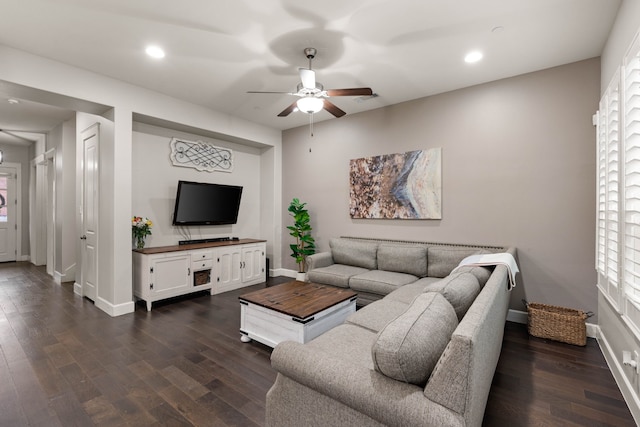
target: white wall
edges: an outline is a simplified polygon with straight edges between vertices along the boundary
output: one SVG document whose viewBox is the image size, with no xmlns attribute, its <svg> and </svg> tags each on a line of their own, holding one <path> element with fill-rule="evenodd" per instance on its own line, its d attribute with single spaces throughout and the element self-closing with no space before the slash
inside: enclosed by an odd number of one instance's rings
<svg viewBox="0 0 640 427">
<path fill-rule="evenodd" d="M 134 122 L 132 165 L 132 215 L 147 217 L 153 221 L 152 235 L 146 238 L 146 247 L 174 245 L 180 240 L 222 237 L 261 238 L 261 204 L 260 195 L 261 165 L 261 150 L 228 142 Z M 243 186 L 243 190 L 237 225 L 227 225 L 176 227 L 171 224 L 176 194 L 178 180 Z M 234 162 L 232 173 L 199 171 L 193 168 L 173 166 L 170 159 L 170 142 L 173 137 L 181 138 L 192 141 L 202 141 L 233 150 Z M 181 230 L 190 233 L 190 237 L 181 234 Z"/>
<path fill-rule="evenodd" d="M 638 31 L 640 26 L 640 1 L 636 0 L 623 0 L 617 15 L 616 20 L 605 45 L 601 57 L 601 93 L 604 93 L 616 70 L 621 65 L 622 59 L 630 45 L 633 38 Z"/>
<path fill-rule="evenodd" d="M 131 238 L 130 219 L 132 212 L 132 116 L 136 114 L 214 133 L 226 140 L 242 142 L 252 146 L 279 147 L 281 143 L 281 132 L 276 130 L 138 87 L 91 72 L 0 45 L 0 81 L 10 96 L 12 90 L 20 92 L 22 98 L 77 109 L 82 112 L 96 112 L 92 109 L 83 110 L 88 102 L 104 107 L 103 112 L 111 107 L 110 120 L 113 126 L 108 137 L 101 138 L 101 154 L 100 201 L 101 215 L 99 231 L 101 235 L 98 294 L 101 299 L 100 308 L 112 315 L 123 314 L 132 310 Z M 277 228 L 273 224 L 260 230 L 261 237 L 276 242 L 280 238 L 273 233 Z M 273 205 L 277 197 L 260 208 L 277 212 L 275 219 L 280 218 L 281 205 Z M 276 177 L 261 176 L 257 186 L 264 182 L 270 186 L 280 180 Z M 79 130 L 85 129 L 79 115 L 77 125 Z M 268 156 L 279 155 L 280 150 L 269 151 Z M 273 173 L 280 174 L 280 169 L 272 169 Z M 279 159 L 271 159 L 271 163 L 277 164 Z M 278 194 L 281 188 L 272 188 Z"/>
<path fill-rule="evenodd" d="M 75 202 L 75 195 L 76 139 L 75 118 L 62 123 L 49 132 L 47 140 L 47 149 L 55 149 L 55 156 L 54 160 L 55 168 L 55 252 L 54 279 L 58 282 L 75 281 L 76 253 L 76 240 L 78 236 L 76 231 Z"/>
</svg>

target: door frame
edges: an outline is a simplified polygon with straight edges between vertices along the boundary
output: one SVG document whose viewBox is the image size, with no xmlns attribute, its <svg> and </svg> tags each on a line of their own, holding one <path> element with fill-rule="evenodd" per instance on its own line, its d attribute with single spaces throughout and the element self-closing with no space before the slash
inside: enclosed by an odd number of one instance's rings
<svg viewBox="0 0 640 427">
<path fill-rule="evenodd" d="M 15 180 L 15 228 L 15 240 L 15 260 L 20 261 L 24 260 L 22 253 L 22 246 L 21 242 L 22 238 L 22 208 L 21 206 L 22 202 L 21 173 L 21 163 L 1 162 L 0 167 L 13 169 L 16 175 Z M 7 200 L 6 203 L 10 203 L 12 201 Z"/>
<path fill-rule="evenodd" d="M 22 163 L 6 162 L 2 162 L 1 166 L 9 168 L 14 168 L 16 172 L 16 261 L 28 261 L 30 256 L 22 254 L 22 182 Z"/>
</svg>

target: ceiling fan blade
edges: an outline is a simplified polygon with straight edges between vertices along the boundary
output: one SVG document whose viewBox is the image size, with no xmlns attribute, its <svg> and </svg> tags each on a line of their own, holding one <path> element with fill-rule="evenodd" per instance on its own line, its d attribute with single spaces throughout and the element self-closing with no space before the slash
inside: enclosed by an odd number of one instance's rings
<svg viewBox="0 0 640 427">
<path fill-rule="evenodd" d="M 285 117 L 287 116 L 297 108 L 296 101 L 282 111 L 282 112 L 278 114 L 278 117 Z"/>
<path fill-rule="evenodd" d="M 316 87 L 315 71 L 310 69 L 303 68 L 299 68 L 300 77 L 302 84 L 305 89 L 315 89 Z"/>
<path fill-rule="evenodd" d="M 326 90 L 327 96 L 371 96 L 373 93 L 371 88 L 348 88 L 346 89 L 330 89 Z"/>
<path fill-rule="evenodd" d="M 345 115 L 346 113 L 328 100 L 324 99 L 324 109 L 336 117 L 341 117 Z"/>
</svg>

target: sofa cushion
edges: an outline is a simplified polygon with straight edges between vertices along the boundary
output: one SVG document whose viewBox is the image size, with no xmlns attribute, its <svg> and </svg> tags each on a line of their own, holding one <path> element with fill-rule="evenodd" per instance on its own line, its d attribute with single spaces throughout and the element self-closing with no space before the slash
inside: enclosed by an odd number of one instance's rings
<svg viewBox="0 0 640 427">
<path fill-rule="evenodd" d="M 350 278 L 349 283 L 350 288 L 356 292 L 361 291 L 382 295 L 386 295 L 397 289 L 397 288 L 417 280 L 417 277 L 406 273 L 400 273 L 378 270 L 374 270 L 359 274 Z"/>
<path fill-rule="evenodd" d="M 460 272 L 456 272 L 436 282 L 430 284 L 425 288 L 425 292 L 438 292 L 442 294 L 453 307 L 457 316 L 458 320 L 462 319 L 480 291 L 480 287 L 478 281 L 474 275 L 470 273 Z"/>
<path fill-rule="evenodd" d="M 427 248 L 423 246 L 395 245 L 381 243 L 378 248 L 377 257 L 378 269 L 388 271 L 405 273 L 420 277 L 427 276 Z"/>
<path fill-rule="evenodd" d="M 406 311 L 411 301 L 407 303 L 391 300 L 385 298 L 371 303 L 348 317 L 345 322 L 363 327 L 376 333 L 380 331 L 385 326 L 390 322 Z"/>
<path fill-rule="evenodd" d="M 332 238 L 329 242 L 333 259 L 336 264 L 342 264 L 364 268 L 371 270 L 377 269 L 377 262 L 376 255 L 378 246 L 377 242 L 358 241 L 340 238 Z"/>
<path fill-rule="evenodd" d="M 450 340 L 451 335 L 458 324 L 455 312 L 446 299 L 438 293 L 423 293 L 416 297 L 408 307 L 406 311 L 386 325 L 378 334 L 371 350 L 374 368 L 381 373 L 396 380 L 423 386 L 426 382 L 445 348 Z"/>
<path fill-rule="evenodd" d="M 311 282 L 326 284 L 344 288 L 349 288 L 349 279 L 353 276 L 367 272 L 368 270 L 364 268 L 340 264 L 333 264 L 329 266 L 313 269 L 308 272 L 308 277 Z"/>
<path fill-rule="evenodd" d="M 480 266 L 469 265 L 465 265 L 455 269 L 455 273 L 461 272 L 465 272 L 473 274 L 478 280 L 479 284 L 481 288 L 485 285 L 492 273 L 492 269 L 488 267 Z"/>
<path fill-rule="evenodd" d="M 389 299 L 407 304 L 410 304 L 416 296 L 425 291 L 426 287 L 430 284 L 442 280 L 437 278 L 425 277 L 414 282 L 400 287 L 389 294 L 384 299 Z"/>
<path fill-rule="evenodd" d="M 457 267 L 462 260 L 468 256 L 487 252 L 486 250 L 473 248 L 463 247 L 432 246 L 427 249 L 428 267 L 426 276 L 443 278 L 449 275 L 453 269 Z"/>
<path fill-rule="evenodd" d="M 374 369 L 370 354 L 372 346 L 376 338 L 376 333 L 370 330 L 355 325 L 347 324 L 342 324 L 317 337 L 305 344 L 316 352 L 323 353 L 342 360 L 348 361 L 353 364 L 362 366 L 372 370 Z"/>
</svg>

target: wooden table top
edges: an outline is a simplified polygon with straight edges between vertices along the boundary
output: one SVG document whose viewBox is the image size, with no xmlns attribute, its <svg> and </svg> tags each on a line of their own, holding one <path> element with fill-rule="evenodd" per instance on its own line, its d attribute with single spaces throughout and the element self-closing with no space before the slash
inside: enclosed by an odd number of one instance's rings
<svg viewBox="0 0 640 427">
<path fill-rule="evenodd" d="M 239 296 L 240 300 L 259 305 L 303 320 L 316 314 L 332 306 L 349 299 L 357 297 L 357 294 L 349 289 L 343 289 L 319 284 L 294 281 L 293 281 L 252 292 Z"/>
</svg>

